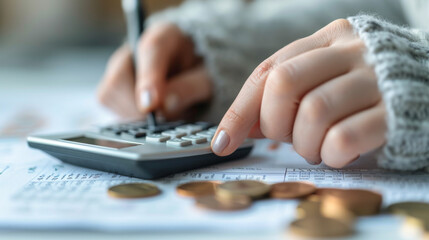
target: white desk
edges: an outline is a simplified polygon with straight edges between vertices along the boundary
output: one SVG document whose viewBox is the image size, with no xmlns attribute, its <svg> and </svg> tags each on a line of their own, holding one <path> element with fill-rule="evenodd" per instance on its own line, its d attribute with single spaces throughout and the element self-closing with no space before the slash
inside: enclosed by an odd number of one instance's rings
<svg viewBox="0 0 429 240">
<path fill-rule="evenodd" d="M 101 75 L 102 70 L 101 65 L 95 69 L 90 67 L 77 55 L 71 61 L 70 67 L 54 65 L 43 70 L 7 69 L 0 70 L 0 125 L 0 130 L 4 130 L 6 125 L 12 133 L 14 129 L 21 124 L 29 129 L 33 128 L 40 132 L 65 131 L 90 125 L 95 122 L 111 120 L 111 116 L 97 106 L 94 96 L 94 90 L 96 83 L 92 78 Z M 4 230 L 0 231 L 0 239 L 90 239 L 149 239 L 153 238 L 160 239 L 247 239 L 285 239 L 285 234 L 283 228 L 276 228 L 276 230 L 254 230 L 234 232 L 229 230 L 209 229 L 202 230 L 197 227 L 164 231 L 136 230 L 123 232 L 76 230 L 67 229 L 63 230 L 42 228 L 45 230 L 31 229 L 11 229 L 0 225 Z M 383 215 L 373 218 L 360 219 L 356 225 L 358 234 L 354 235 L 348 239 L 415 239 L 416 235 L 402 231 L 401 219 Z M 281 159 L 273 167 L 279 169 L 283 167 L 293 168 L 297 166 L 288 164 L 288 159 Z M 267 209 L 270 213 L 270 206 L 263 203 L 257 203 L 255 208 Z M 2 138 L 0 143 L 20 142 L 13 138 Z M 284 213 L 289 215 L 284 219 L 293 219 L 293 210 L 288 209 Z M 429 192 L 424 188 L 419 199 L 429 197 Z M 235 166 L 253 166 L 251 162 L 244 161 Z M 0 163 L 7 162 L 9 155 L 0 156 Z M 27 119 L 32 124 L 20 123 L 19 119 Z M 59 82 L 63 75 L 69 81 Z M 30 161 L 33 159 L 21 159 L 16 161 Z M 266 220 L 270 220 L 271 216 L 267 213 Z M 296 238 L 296 236 L 287 235 L 287 238 Z M 287 226 L 280 221 L 279 225 Z M 99 57 L 99 61 L 106 61 Z M 64 168 L 73 168 L 71 165 Z M 104 119 L 99 119 L 101 115 Z"/>
</svg>

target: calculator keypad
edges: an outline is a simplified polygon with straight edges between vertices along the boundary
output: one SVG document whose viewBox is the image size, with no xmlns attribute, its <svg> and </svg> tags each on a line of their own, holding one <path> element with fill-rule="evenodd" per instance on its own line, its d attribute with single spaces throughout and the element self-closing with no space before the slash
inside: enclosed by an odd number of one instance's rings
<svg viewBox="0 0 429 240">
<path fill-rule="evenodd" d="M 186 136 L 182 137 L 182 139 L 191 141 L 194 144 L 200 144 L 205 143 L 207 142 L 207 138 L 205 137 L 203 137 L 195 135 L 188 135 L 190 136 Z"/>
<path fill-rule="evenodd" d="M 199 125 L 193 124 L 188 124 L 180 126 L 179 126 L 175 128 L 177 130 L 175 131 L 185 132 L 187 134 L 194 134 L 203 130 L 203 127 Z"/>
<path fill-rule="evenodd" d="M 167 141 L 167 146 L 181 147 L 188 146 L 192 144 L 192 141 L 187 140 L 178 138 L 174 138 Z"/>
<path fill-rule="evenodd" d="M 186 124 L 182 121 L 175 122 L 171 122 L 163 123 L 151 128 L 144 122 L 137 122 L 113 125 L 105 127 L 100 130 L 100 133 L 107 136 L 122 138 L 126 140 L 132 140 L 137 141 L 144 140 L 150 143 L 165 144 L 170 147 L 184 147 L 192 145 L 196 145 L 206 143 L 212 139 L 216 131 L 217 127 L 210 123 L 206 122 L 197 122 L 190 124 Z"/>
<path fill-rule="evenodd" d="M 211 141 L 212 137 L 213 139 L 214 134 L 213 132 L 207 131 L 204 131 L 196 133 L 196 136 L 203 137 L 207 139 L 209 141 Z"/>
<path fill-rule="evenodd" d="M 162 131 L 162 135 L 166 136 L 170 136 L 172 138 L 178 138 L 188 135 L 184 132 L 183 132 L 175 130 L 168 130 L 163 132 Z"/>
<path fill-rule="evenodd" d="M 156 143 L 164 142 L 170 139 L 172 137 L 168 136 L 165 136 L 161 134 L 150 134 L 146 136 L 146 141 Z"/>
</svg>

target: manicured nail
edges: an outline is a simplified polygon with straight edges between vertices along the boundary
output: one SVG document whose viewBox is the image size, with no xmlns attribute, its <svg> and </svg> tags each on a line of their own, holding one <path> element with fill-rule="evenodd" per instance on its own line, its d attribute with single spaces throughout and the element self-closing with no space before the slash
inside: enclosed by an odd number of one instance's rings
<svg viewBox="0 0 429 240">
<path fill-rule="evenodd" d="M 221 152 L 226 148 L 230 141 L 230 138 L 227 133 L 223 130 L 221 130 L 217 136 L 212 147 L 213 152 L 217 154 L 223 153 Z"/>
<path fill-rule="evenodd" d="M 178 98 L 176 94 L 169 94 L 165 100 L 165 108 L 167 112 L 171 113 L 177 111 L 178 103 Z"/>
<path fill-rule="evenodd" d="M 144 90 L 146 91 L 141 92 L 140 97 L 140 102 L 141 106 L 145 108 L 149 108 L 151 105 L 152 101 L 151 94 L 149 90 Z"/>
</svg>

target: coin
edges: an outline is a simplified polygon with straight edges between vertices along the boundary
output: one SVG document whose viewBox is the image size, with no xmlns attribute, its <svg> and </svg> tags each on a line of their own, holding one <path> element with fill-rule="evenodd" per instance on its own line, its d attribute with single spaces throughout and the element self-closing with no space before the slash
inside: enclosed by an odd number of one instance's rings
<svg viewBox="0 0 429 240">
<path fill-rule="evenodd" d="M 329 211 L 342 211 L 346 209 L 356 216 L 362 216 L 373 215 L 378 213 L 380 209 L 382 201 L 382 196 L 378 193 L 372 191 L 360 189 L 349 189 L 345 190 L 337 191 L 332 191 L 328 193 L 322 195 L 322 209 L 329 209 Z"/>
<path fill-rule="evenodd" d="M 311 216 L 313 217 L 308 217 L 300 219 L 295 220 L 290 224 L 289 228 L 290 232 L 301 236 L 312 237 L 338 237 L 347 236 L 353 233 L 353 226 L 347 224 L 338 219 L 329 218 L 321 216 Z"/>
<path fill-rule="evenodd" d="M 195 182 L 191 182 L 182 184 L 176 187 L 176 190 L 179 195 L 187 197 L 199 197 L 209 195 L 214 195 L 215 193 L 216 186 L 220 184 L 219 183 L 211 181 L 197 181 Z"/>
<path fill-rule="evenodd" d="M 213 210 L 222 211 L 233 211 L 245 209 L 250 207 L 252 202 L 250 198 L 246 196 L 242 195 L 241 196 L 237 196 L 232 199 L 227 200 L 214 196 L 206 196 L 197 198 L 195 203 L 197 207 Z"/>
<path fill-rule="evenodd" d="M 393 214 L 403 215 L 407 217 L 407 222 L 409 223 L 413 223 L 413 225 L 419 225 L 424 231 L 429 232 L 429 203 L 421 202 L 399 202 L 401 203 L 397 203 L 390 205 L 387 209 L 387 211 Z"/>
<path fill-rule="evenodd" d="M 297 218 L 301 219 L 304 218 L 313 216 L 317 216 L 321 215 L 321 210 L 320 212 L 321 207 L 321 203 L 320 199 L 313 198 L 309 200 L 304 200 L 299 203 L 296 210 Z"/>
<path fill-rule="evenodd" d="M 336 188 L 317 188 L 317 189 L 314 194 L 317 195 L 321 196 L 324 195 L 329 194 L 335 192 L 342 192 L 347 191 L 346 189 Z"/>
<path fill-rule="evenodd" d="M 268 194 L 270 190 L 270 186 L 269 185 L 259 181 L 249 180 L 239 180 L 237 181 L 231 181 L 220 184 L 216 189 L 216 195 L 222 198 L 227 199 L 231 199 L 240 196 L 246 196 L 252 199 L 256 199 L 261 198 Z"/>
<path fill-rule="evenodd" d="M 115 198 L 144 198 L 154 196 L 160 194 L 160 191 L 158 187 L 152 184 L 146 183 L 125 183 L 127 184 L 122 184 L 110 187 L 108 190 L 108 195 Z"/>
<path fill-rule="evenodd" d="M 423 232 L 425 232 L 425 237 L 422 239 L 429 239 L 429 216 L 425 215 L 427 216 L 412 217 L 414 216 L 405 216 L 405 218 L 404 225 L 420 229 Z"/>
<path fill-rule="evenodd" d="M 299 198 L 307 196 L 315 192 L 316 188 L 313 184 L 304 182 L 280 182 L 282 183 L 278 183 L 271 185 L 270 197 L 273 198 L 289 199 L 294 198 Z"/>
<path fill-rule="evenodd" d="M 390 205 L 387 209 L 387 211 L 393 214 L 405 215 L 414 216 L 425 215 L 429 215 L 429 203 L 421 202 L 401 202 Z"/>
</svg>

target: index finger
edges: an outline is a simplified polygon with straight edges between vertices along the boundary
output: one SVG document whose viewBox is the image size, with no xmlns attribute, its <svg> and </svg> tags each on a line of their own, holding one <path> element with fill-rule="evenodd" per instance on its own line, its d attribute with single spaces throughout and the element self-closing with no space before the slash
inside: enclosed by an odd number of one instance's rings
<svg viewBox="0 0 429 240">
<path fill-rule="evenodd" d="M 228 155 L 234 152 L 240 145 L 248 135 L 253 126 L 258 122 L 264 88 L 267 77 L 274 68 L 278 64 L 300 54 L 329 44 L 329 40 L 316 33 L 310 36 L 294 42 L 283 48 L 267 59 L 258 66 L 248 78 L 231 106 L 224 116 L 218 127 L 216 134 L 211 143 L 211 146 L 214 153 L 220 156 Z"/>
</svg>

